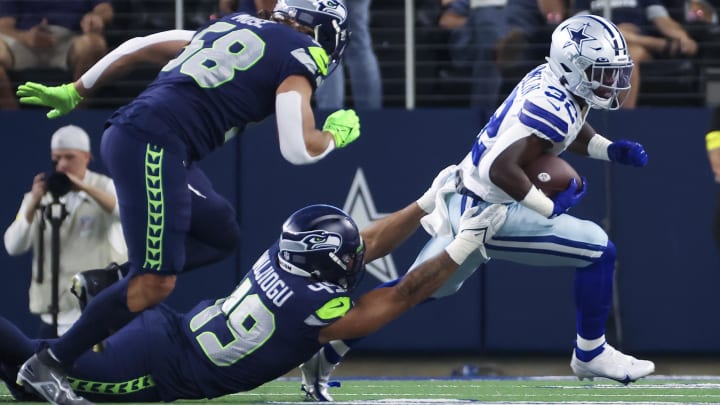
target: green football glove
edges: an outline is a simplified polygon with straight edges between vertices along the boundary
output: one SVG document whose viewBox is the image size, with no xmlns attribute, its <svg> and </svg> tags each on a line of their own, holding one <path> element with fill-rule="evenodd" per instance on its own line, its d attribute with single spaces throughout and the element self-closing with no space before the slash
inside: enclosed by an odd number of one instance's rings
<svg viewBox="0 0 720 405">
<path fill-rule="evenodd" d="M 322 129 L 331 133 L 333 137 L 336 147 L 340 148 L 344 147 L 357 139 L 360 135 L 360 127 L 359 118 L 353 109 L 346 110 L 338 110 L 328 116 Z"/>
<path fill-rule="evenodd" d="M 68 113 L 74 109 L 83 98 L 77 91 L 72 83 L 51 87 L 45 86 L 41 84 L 32 82 L 27 82 L 19 86 L 16 93 L 21 103 L 49 107 L 54 108 L 47 113 L 47 117 L 51 119 L 59 117 Z"/>
</svg>

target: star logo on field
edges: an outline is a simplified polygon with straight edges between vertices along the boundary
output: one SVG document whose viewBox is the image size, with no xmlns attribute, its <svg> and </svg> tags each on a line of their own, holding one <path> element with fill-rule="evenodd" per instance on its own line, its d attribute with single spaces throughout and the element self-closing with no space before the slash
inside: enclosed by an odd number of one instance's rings
<svg viewBox="0 0 720 405">
<path fill-rule="evenodd" d="M 374 204 L 367 181 L 361 168 L 358 168 L 355 175 L 344 205 L 343 210 L 349 214 L 355 221 L 359 229 L 363 229 L 375 220 L 379 219 L 389 214 L 387 213 L 378 213 Z M 383 257 L 366 264 L 367 271 L 380 281 L 385 282 L 393 280 L 398 277 L 397 271 L 391 253 Z"/>
</svg>

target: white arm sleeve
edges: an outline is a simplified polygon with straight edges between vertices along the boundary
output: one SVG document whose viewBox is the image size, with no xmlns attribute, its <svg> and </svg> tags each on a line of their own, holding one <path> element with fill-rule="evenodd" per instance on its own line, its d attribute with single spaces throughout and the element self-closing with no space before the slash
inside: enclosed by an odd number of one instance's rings
<svg viewBox="0 0 720 405">
<path fill-rule="evenodd" d="M 86 89 L 90 90 L 108 67 L 113 63 L 124 56 L 151 45 L 164 42 L 175 41 L 190 41 L 195 31 L 185 30 L 170 30 L 141 37 L 137 37 L 127 40 L 102 58 L 85 73 L 81 76 L 80 80 Z"/>
<path fill-rule="evenodd" d="M 280 150 L 284 158 L 292 164 L 299 165 L 313 163 L 323 158 L 334 149 L 334 143 L 330 142 L 326 150 L 318 156 L 310 156 L 306 148 L 304 138 L 302 116 L 302 96 L 296 91 L 283 92 L 276 96 L 276 118 L 279 137 Z"/>
</svg>

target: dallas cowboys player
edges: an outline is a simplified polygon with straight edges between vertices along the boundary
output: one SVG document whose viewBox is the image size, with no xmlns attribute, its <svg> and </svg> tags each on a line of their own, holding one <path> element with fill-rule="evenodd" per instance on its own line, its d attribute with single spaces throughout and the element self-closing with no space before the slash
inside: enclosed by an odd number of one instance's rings
<svg viewBox="0 0 720 405">
<path fill-rule="evenodd" d="M 490 257 L 538 266 L 575 266 L 575 299 L 577 318 L 577 336 L 571 362 L 572 371 L 580 378 L 606 377 L 626 384 L 653 373 L 655 364 L 620 353 L 605 341 L 605 324 L 610 310 L 616 248 L 600 226 L 565 213 L 577 204 L 586 191 L 586 181 L 581 189 L 574 181 L 552 200 L 532 185 L 522 168 L 543 153 L 559 154 L 566 149 L 589 157 L 638 167 L 647 165 L 647 154 L 640 144 L 624 140 L 613 142 L 596 133 L 585 120 L 590 108 L 614 110 L 620 107 L 629 88 L 629 80 L 633 67 L 624 38 L 615 25 L 603 18 L 588 15 L 571 17 L 554 30 L 548 61 L 527 74 L 498 109 L 478 135 L 471 150 L 454 170 L 450 166 L 435 179 L 442 184 L 438 193 L 425 195 L 417 202 L 429 215 L 423 219 L 423 225 L 432 237 L 418 256 L 413 267 L 422 263 L 451 241 L 463 210 L 473 205 L 485 207 L 497 202 L 508 206 L 507 221 L 494 237 L 485 243 Z M 322 401 L 331 399 L 327 392 L 327 381 L 334 366 L 349 349 L 347 342 L 332 342 L 301 367 L 304 388 L 310 398 Z M 467 260 L 432 297 L 439 298 L 456 292 L 484 260 L 476 254 Z"/>
<path fill-rule="evenodd" d="M 156 79 L 142 94 L 111 116 L 102 138 L 101 155 L 116 185 L 123 229 L 128 247 L 130 271 L 128 276 L 103 292 L 89 304 L 80 320 L 65 335 L 29 359 L 19 373 L 19 380 L 36 387 L 52 387 L 40 391 L 47 400 L 57 403 L 78 403 L 64 376 L 63 365 L 68 366 L 87 349 L 130 321 L 141 311 L 162 302 L 174 289 L 176 274 L 183 269 L 186 259 L 184 245 L 195 211 L 188 190 L 188 178 L 194 164 L 244 130 L 246 125 L 276 113 L 281 152 L 286 159 L 295 164 L 311 163 L 321 159 L 337 147 L 344 147 L 360 135 L 357 114 L 350 110 L 341 110 L 329 116 L 322 130 L 316 129 L 310 99 L 315 88 L 339 61 L 348 40 L 346 8 L 342 0 L 280 0 L 267 20 L 237 13 L 211 22 L 194 34 L 191 41 L 163 41 L 165 46 L 185 49 L 164 67 Z M 50 88 L 30 83 L 18 89 L 25 102 L 52 106 L 51 117 L 70 111 L 79 101 L 86 86 L 81 82 Z M 149 45 L 141 40 L 124 51 Z M 207 223 L 223 223 L 228 218 L 218 218 Z"/>
<path fill-rule="evenodd" d="M 343 210 L 327 205 L 312 205 L 296 211 L 284 222 L 280 237 L 260 257 L 234 291 L 226 299 L 202 301 L 186 314 L 178 314 L 162 305 L 147 311 L 109 338 L 103 353 L 85 352 L 70 371 L 70 380 L 74 389 L 93 401 L 108 402 L 147 402 L 210 398 L 249 390 L 283 375 L 311 356 L 329 340 L 359 337 L 376 330 L 425 298 L 441 285 L 468 256 L 482 253 L 482 239 L 491 235 L 505 220 L 506 206 L 498 204 L 476 216 L 477 209 L 467 210 L 460 221 L 458 234 L 452 242 L 393 287 L 373 290 L 353 303 L 348 294 L 363 274 L 366 246 L 353 220 Z M 17 399 L 30 399 L 9 375 L 40 343 L 27 338 L 4 318 L 0 317 L 0 373 Z M 419 207 L 411 206 L 379 221 L 369 228 L 369 236 L 391 231 L 400 239 L 417 228 Z M 367 246 L 371 258 L 379 255 L 388 247 L 373 243 Z"/>
</svg>

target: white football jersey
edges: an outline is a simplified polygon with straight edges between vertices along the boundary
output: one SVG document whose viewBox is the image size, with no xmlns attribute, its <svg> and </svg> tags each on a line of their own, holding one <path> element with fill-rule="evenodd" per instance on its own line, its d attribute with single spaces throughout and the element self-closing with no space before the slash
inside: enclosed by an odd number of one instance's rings
<svg viewBox="0 0 720 405">
<path fill-rule="evenodd" d="M 464 186 L 486 201 L 493 203 L 507 203 L 515 200 L 490 181 L 489 170 L 496 157 L 509 146 L 518 140 L 534 134 L 553 143 L 551 152 L 557 155 L 564 151 L 576 138 L 586 119 L 588 109 L 582 110 L 581 106 L 548 67 L 546 63 L 534 69 L 521 80 L 512 92 L 498 108 L 485 126 L 480 132 L 472 149 L 460 164 Z"/>
</svg>

